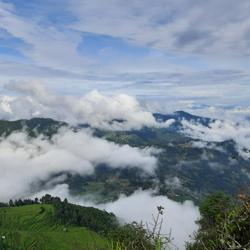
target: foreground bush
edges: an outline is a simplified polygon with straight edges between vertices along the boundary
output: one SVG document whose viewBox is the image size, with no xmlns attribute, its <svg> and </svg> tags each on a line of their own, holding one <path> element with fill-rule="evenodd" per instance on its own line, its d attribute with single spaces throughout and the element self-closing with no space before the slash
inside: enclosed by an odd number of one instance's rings
<svg viewBox="0 0 250 250">
<path fill-rule="evenodd" d="M 153 216 L 152 228 L 151 229 L 146 225 L 142 223 L 132 222 L 134 223 L 124 225 L 113 231 L 108 235 L 112 239 L 111 242 L 112 242 L 110 250 L 156 250 L 171 249 L 175 248 L 170 248 L 171 240 L 171 235 L 163 235 L 161 231 L 163 222 L 163 207 L 160 206 L 156 208 L 158 211 L 156 217 Z"/>
<path fill-rule="evenodd" d="M 202 204 L 200 209 L 202 218 L 199 222 L 200 228 L 194 238 L 194 242 L 187 244 L 187 249 L 191 250 L 250 250 L 250 196 L 243 194 L 239 195 L 237 201 L 233 203 L 228 196 L 218 193 L 209 196 Z"/>
</svg>

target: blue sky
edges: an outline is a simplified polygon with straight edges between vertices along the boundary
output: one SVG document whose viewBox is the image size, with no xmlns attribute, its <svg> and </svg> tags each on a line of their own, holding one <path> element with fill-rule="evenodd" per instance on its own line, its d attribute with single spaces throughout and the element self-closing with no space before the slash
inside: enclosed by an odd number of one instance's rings
<svg viewBox="0 0 250 250">
<path fill-rule="evenodd" d="M 36 0 L 32 1 L 10 0 L 0 0 L 0 86 L 4 92 L 3 86 L 11 81 L 18 81 L 22 82 L 36 80 L 63 94 L 77 95 L 96 89 L 109 94 L 122 92 L 141 97 L 170 100 L 182 100 L 204 104 L 227 105 L 250 105 L 250 74 L 249 70 L 250 42 L 250 3 L 246 0 L 211 0 L 207 1 L 187 0 L 162 0 L 150 1 L 130 0 L 126 1 L 118 0 L 94 0 L 90 1 L 82 0 Z"/>
</svg>

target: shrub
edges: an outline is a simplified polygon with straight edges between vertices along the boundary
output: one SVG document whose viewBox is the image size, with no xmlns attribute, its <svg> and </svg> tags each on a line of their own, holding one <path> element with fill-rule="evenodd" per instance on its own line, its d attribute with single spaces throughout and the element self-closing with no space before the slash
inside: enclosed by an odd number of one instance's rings
<svg viewBox="0 0 250 250">
<path fill-rule="evenodd" d="M 202 217 L 200 221 L 199 220 L 200 227 L 199 231 L 195 235 L 193 243 L 187 243 L 187 250 L 202 250 L 206 249 L 211 250 L 245 250 L 250 249 L 250 196 L 246 195 L 238 195 L 238 202 L 234 204 L 225 196 L 221 194 L 215 194 L 210 196 L 205 200 L 201 206 L 201 213 Z"/>
</svg>

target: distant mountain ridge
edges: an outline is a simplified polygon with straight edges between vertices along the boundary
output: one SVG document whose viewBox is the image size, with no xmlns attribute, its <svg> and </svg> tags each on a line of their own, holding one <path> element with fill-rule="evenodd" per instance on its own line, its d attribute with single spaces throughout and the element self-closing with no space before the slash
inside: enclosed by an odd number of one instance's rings
<svg viewBox="0 0 250 250">
<path fill-rule="evenodd" d="M 29 130 L 36 130 L 37 133 L 50 133 L 57 132 L 58 129 L 63 126 L 68 126 L 69 124 L 65 122 L 61 121 L 57 121 L 51 118 L 47 118 L 35 117 L 36 118 L 15 120 L 11 121 L 7 120 L 0 120 L 0 136 L 4 134 L 7 135 L 14 131 L 18 131 L 22 130 L 26 128 Z M 181 128 L 181 121 L 185 120 L 201 124 L 207 126 L 212 122 L 216 120 L 214 119 L 193 115 L 184 111 L 177 111 L 170 114 L 153 113 L 154 118 L 158 122 L 165 122 L 168 120 L 173 119 L 176 121 L 171 124 L 170 128 L 175 129 Z M 76 125 L 82 128 L 91 127 L 88 123 L 84 123 Z M 113 119 L 110 123 L 115 122 L 122 123 L 126 121 L 122 119 Z"/>
<path fill-rule="evenodd" d="M 215 121 L 215 119 L 204 117 L 193 115 L 184 111 L 176 111 L 175 113 L 169 114 L 153 113 L 154 118 L 159 122 L 165 122 L 168 120 L 173 119 L 175 120 L 170 126 L 171 129 L 177 130 L 182 128 L 182 126 L 181 122 L 184 120 L 191 122 L 192 122 L 203 125 L 204 126 L 208 126 L 210 123 Z"/>
<path fill-rule="evenodd" d="M 59 128 L 67 125 L 67 123 L 63 122 L 56 121 L 50 118 L 34 118 L 30 119 L 24 119 L 12 121 L 2 120 L 0 120 L 0 136 L 4 136 L 3 135 L 7 136 L 13 132 L 15 132 L 25 130 L 30 134 L 28 135 L 33 135 L 41 133 L 50 136 L 58 131 Z"/>
<path fill-rule="evenodd" d="M 170 126 L 166 128 L 144 127 L 139 130 L 121 131 L 110 131 L 98 129 L 94 129 L 94 135 L 109 141 L 122 145 L 126 144 L 137 148 L 153 147 L 161 149 L 161 153 L 157 156 L 158 160 L 158 166 L 153 176 L 144 173 L 142 176 L 140 169 L 134 168 L 127 169 L 111 168 L 107 165 L 101 164 L 97 166 L 93 175 L 86 176 L 74 175 L 67 173 L 67 178 L 63 183 L 68 184 L 71 192 L 77 195 L 93 195 L 98 202 L 108 201 L 117 199 L 120 194 L 131 194 L 138 189 L 153 189 L 157 190 L 158 194 L 166 195 L 174 200 L 181 201 L 188 199 L 199 202 L 206 194 L 220 190 L 231 194 L 235 194 L 243 188 L 250 186 L 250 160 L 243 159 L 237 151 L 235 142 L 231 140 L 222 142 L 202 142 L 187 136 L 181 132 L 183 119 L 207 126 L 215 120 L 209 118 L 196 116 L 182 111 L 178 111 L 172 114 L 161 114 L 157 113 L 153 114 L 156 120 L 160 122 L 164 122 L 170 119 L 176 120 Z M 52 119 L 42 118 L 34 118 L 29 120 L 7 121 L 0 121 L 0 136 L 7 136 L 13 132 L 25 130 L 31 136 L 36 136 L 42 134 L 49 137 L 53 136 L 62 127 L 71 127 L 76 131 L 90 126 L 84 124 L 73 127 L 63 122 L 59 122 Z M 41 184 L 41 189 L 46 184 L 46 180 Z M 57 173 L 54 175 L 59 175 L 62 173 Z"/>
</svg>

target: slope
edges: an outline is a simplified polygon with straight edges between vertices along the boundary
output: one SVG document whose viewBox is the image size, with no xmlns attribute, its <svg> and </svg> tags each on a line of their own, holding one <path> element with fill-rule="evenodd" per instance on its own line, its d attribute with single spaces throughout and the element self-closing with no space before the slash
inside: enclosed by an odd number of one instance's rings
<svg viewBox="0 0 250 250">
<path fill-rule="evenodd" d="M 53 222 L 54 209 L 53 205 L 47 204 L 36 204 L 34 205 L 28 205 L 16 207 L 10 207 L 0 208 L 0 233 L 2 242 L 9 247 L 6 249 L 19 250 L 27 249 L 32 250 L 76 250 L 107 249 L 107 241 L 101 236 L 94 232 L 82 227 L 72 226 L 68 226 L 66 227 Z"/>
</svg>

